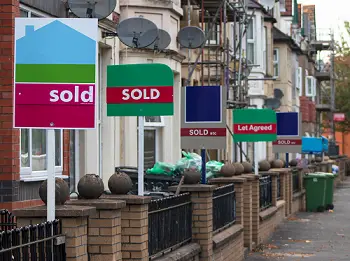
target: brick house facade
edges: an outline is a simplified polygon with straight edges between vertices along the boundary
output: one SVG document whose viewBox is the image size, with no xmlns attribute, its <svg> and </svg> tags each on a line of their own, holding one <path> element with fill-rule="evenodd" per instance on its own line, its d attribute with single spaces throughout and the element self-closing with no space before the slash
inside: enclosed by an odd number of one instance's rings
<svg viewBox="0 0 350 261">
<path fill-rule="evenodd" d="M 24 154 L 21 153 L 21 131 L 13 128 L 13 104 L 14 62 L 14 45 L 15 39 L 14 35 L 15 17 L 20 17 L 22 13 L 20 11 L 20 4 L 18 0 L 2 0 L 0 3 L 0 99 L 0 209 L 5 208 L 9 210 L 42 204 L 37 192 L 41 182 L 45 179 L 44 175 L 31 181 L 24 179 L 21 170 L 21 160 Z M 62 157 L 60 160 L 62 168 L 61 175 L 69 175 L 69 152 L 70 144 L 69 139 L 70 131 L 63 131 L 60 138 L 62 140 L 60 148 Z M 32 146 L 28 146 L 26 156 L 27 160 L 32 153 L 28 149 Z"/>
</svg>

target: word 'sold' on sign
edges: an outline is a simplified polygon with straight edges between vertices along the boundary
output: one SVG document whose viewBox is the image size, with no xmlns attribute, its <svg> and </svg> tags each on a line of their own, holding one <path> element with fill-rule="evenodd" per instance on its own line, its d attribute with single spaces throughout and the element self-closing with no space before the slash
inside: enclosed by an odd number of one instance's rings
<svg viewBox="0 0 350 261">
<path fill-rule="evenodd" d="M 139 64 L 113 65 L 107 66 L 107 89 L 106 93 L 107 111 L 107 116 L 159 116 L 172 115 L 174 114 L 173 97 L 173 91 L 174 79 L 172 70 L 167 65 L 154 63 L 150 64 Z"/>
</svg>

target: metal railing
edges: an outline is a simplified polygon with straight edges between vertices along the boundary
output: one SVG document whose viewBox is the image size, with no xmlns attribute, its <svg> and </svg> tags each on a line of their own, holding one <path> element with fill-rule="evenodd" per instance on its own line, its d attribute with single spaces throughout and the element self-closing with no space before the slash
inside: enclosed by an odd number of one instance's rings
<svg viewBox="0 0 350 261">
<path fill-rule="evenodd" d="M 293 171 L 292 174 L 292 183 L 293 193 L 299 192 L 301 188 L 300 187 L 300 183 L 299 172 L 297 171 Z"/>
<path fill-rule="evenodd" d="M 189 192 L 178 196 L 174 196 L 166 198 L 154 200 L 153 199 L 149 205 L 148 214 L 148 242 L 149 256 L 152 257 L 157 256 L 162 253 L 180 246 L 188 242 L 192 239 L 192 206 Z"/>
<path fill-rule="evenodd" d="M 272 180 L 271 176 L 263 176 L 259 178 L 260 182 L 260 188 L 259 186 L 260 194 L 260 211 L 264 210 L 272 206 Z"/>
<path fill-rule="evenodd" d="M 215 189 L 213 193 L 213 232 L 227 227 L 235 223 L 236 217 L 236 199 L 235 194 L 234 183 L 229 185 L 223 186 Z"/>
<path fill-rule="evenodd" d="M 280 176 L 277 176 L 277 200 L 280 200 L 281 198 L 281 181 Z"/>
<path fill-rule="evenodd" d="M 31 225 L 1 232 L 0 235 L 0 260 L 9 261 L 35 261 L 66 261 L 65 238 L 62 234 L 61 227 L 59 224 L 59 219 L 52 222 L 47 222 L 36 225 Z"/>
<path fill-rule="evenodd" d="M 17 227 L 16 226 L 15 218 L 12 214 L 11 212 L 10 212 L 6 209 L 1 209 L 0 212 L 0 232 L 3 231 L 11 230 Z"/>
</svg>

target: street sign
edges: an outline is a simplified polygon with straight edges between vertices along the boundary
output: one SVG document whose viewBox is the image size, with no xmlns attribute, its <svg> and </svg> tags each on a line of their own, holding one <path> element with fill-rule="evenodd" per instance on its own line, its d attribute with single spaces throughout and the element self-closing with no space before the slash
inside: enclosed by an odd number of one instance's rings
<svg viewBox="0 0 350 261">
<path fill-rule="evenodd" d="M 334 113 L 333 116 L 333 120 L 336 122 L 341 122 L 345 121 L 345 114 L 343 113 Z"/>
<path fill-rule="evenodd" d="M 276 114 L 274 110 L 268 109 L 238 109 L 233 111 L 233 123 L 234 142 L 248 142 L 271 141 L 275 141 L 277 137 L 276 132 L 277 132 L 276 119 Z"/>
<path fill-rule="evenodd" d="M 226 91 L 224 87 L 220 86 L 188 86 L 183 88 L 182 89 L 182 102 L 183 100 L 181 123 L 181 147 L 184 149 L 226 149 Z"/>
<path fill-rule="evenodd" d="M 135 64 L 113 65 L 107 66 L 107 89 L 106 93 L 107 111 L 107 116 L 160 116 L 173 115 L 174 113 L 173 96 L 173 89 L 174 79 L 172 70 L 166 64 L 147 63 L 149 64 Z"/>
<path fill-rule="evenodd" d="M 302 149 L 302 130 L 301 113 L 295 112 L 276 112 L 277 120 L 277 140 L 273 142 L 273 153 L 301 153 Z"/>
<path fill-rule="evenodd" d="M 96 124 L 95 108 L 97 96 L 96 88 L 97 76 L 97 38 L 98 32 L 97 19 L 20 18 L 16 18 L 15 27 L 15 49 L 14 60 L 15 66 L 14 89 L 14 128 L 77 129 L 88 129 L 95 128 Z"/>
</svg>

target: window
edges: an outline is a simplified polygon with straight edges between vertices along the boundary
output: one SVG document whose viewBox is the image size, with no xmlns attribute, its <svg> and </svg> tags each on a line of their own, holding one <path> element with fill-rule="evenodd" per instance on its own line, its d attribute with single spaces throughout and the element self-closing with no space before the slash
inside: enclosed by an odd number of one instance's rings
<svg viewBox="0 0 350 261">
<path fill-rule="evenodd" d="M 218 44 L 219 36 L 219 25 L 214 25 L 210 35 L 206 44 Z M 204 29 L 206 34 L 209 32 L 210 28 L 212 25 L 212 23 L 205 23 Z"/>
<path fill-rule="evenodd" d="M 21 129 L 20 148 L 20 154 L 21 170 L 20 168 L 21 179 L 25 180 L 28 179 L 32 180 L 34 179 L 39 180 L 45 178 L 47 174 L 47 156 L 46 152 L 47 148 L 47 142 L 46 137 L 47 133 L 46 130 L 40 129 Z M 62 174 L 63 142 L 63 134 L 62 130 L 55 130 L 55 171 L 58 175 Z"/>
<path fill-rule="evenodd" d="M 247 45 L 246 56 L 248 60 L 254 64 L 255 64 L 255 32 L 254 19 L 251 19 L 249 24 L 248 25 L 246 34 L 247 36 Z"/>
<path fill-rule="evenodd" d="M 279 73 L 279 50 L 278 48 L 274 48 L 273 53 L 273 63 L 274 73 L 274 77 L 277 78 L 280 76 Z"/>
<path fill-rule="evenodd" d="M 302 91 L 303 93 L 302 78 L 302 67 L 298 67 L 297 69 L 296 76 L 296 89 L 298 90 L 299 96 L 302 96 L 303 95 Z"/>
<path fill-rule="evenodd" d="M 305 95 L 308 97 L 313 97 L 314 87 L 313 88 L 314 84 L 313 77 L 311 76 L 306 76 L 305 80 L 306 84 L 305 91 Z"/>
<path fill-rule="evenodd" d="M 39 17 L 50 17 L 44 13 L 34 9 L 22 4 L 20 4 L 20 17 L 38 18 Z"/>
<path fill-rule="evenodd" d="M 146 170 L 153 167 L 154 164 L 159 160 L 160 148 L 160 135 L 161 129 L 164 125 L 164 121 L 163 117 L 159 116 L 146 116 L 145 119 L 144 126 L 145 124 L 144 137 L 144 169 Z"/>
<path fill-rule="evenodd" d="M 280 12 L 286 12 L 286 5 L 285 0 L 279 0 L 280 6 Z"/>
<path fill-rule="evenodd" d="M 268 48 L 267 47 L 267 39 L 268 41 L 267 32 L 267 28 L 265 25 L 263 28 L 263 49 L 264 47 L 263 56 L 263 68 L 266 74 L 267 72 L 268 74 L 268 66 L 267 59 L 268 61 L 267 52 Z"/>
<path fill-rule="evenodd" d="M 317 81 L 315 77 L 312 77 L 312 83 L 313 81 L 312 88 L 313 97 L 316 97 L 317 91 L 316 89 L 317 85 Z"/>
</svg>

